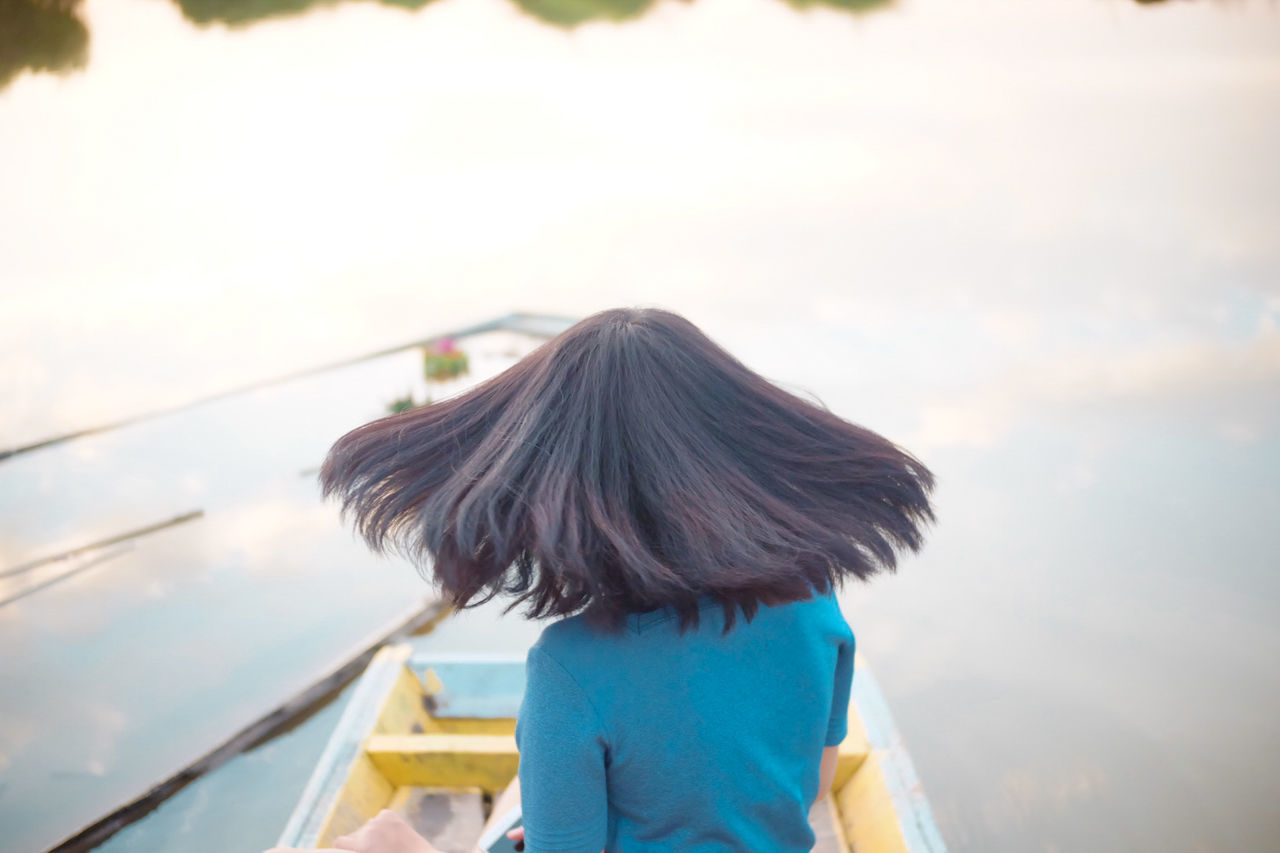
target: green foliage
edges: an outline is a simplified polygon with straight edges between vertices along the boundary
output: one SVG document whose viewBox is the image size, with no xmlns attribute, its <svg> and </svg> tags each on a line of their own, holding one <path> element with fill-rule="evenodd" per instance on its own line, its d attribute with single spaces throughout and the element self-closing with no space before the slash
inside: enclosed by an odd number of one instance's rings
<svg viewBox="0 0 1280 853">
<path fill-rule="evenodd" d="M 430 403 L 430 398 L 421 404 L 416 403 L 411 393 L 403 397 L 397 398 L 387 405 L 387 409 L 390 414 L 397 414 L 417 408 L 420 405 L 426 405 Z"/>
<path fill-rule="evenodd" d="M 87 64 L 89 32 L 75 12 L 79 0 L 0 0 L 0 89 L 24 70 L 61 72 L 82 68 Z M 262 20 L 301 15 L 317 8 L 329 7 L 354 0 L 174 0 L 187 20 L 200 25 L 216 23 L 234 27 L 247 26 Z M 594 21 L 625 22 L 643 17 L 659 0 L 511 0 L 522 12 L 547 24 L 567 28 Z M 857 13 L 891 5 L 896 0 L 782 0 L 797 9 L 825 6 Z M 369 0 L 378 4 L 414 12 L 437 0 Z"/>
<path fill-rule="evenodd" d="M 547 24 L 564 27 L 572 27 L 592 20 L 605 20 L 619 22 L 641 17 L 654 4 L 655 0 L 512 0 L 521 10 Z"/>
<path fill-rule="evenodd" d="M 0 90 L 23 70 L 60 72 L 83 68 L 88 59 L 89 32 L 75 12 L 80 0 L 0 0 Z M 219 23 L 229 26 L 247 26 L 262 20 L 300 15 L 313 10 L 356 0 L 174 0 L 185 18 L 197 24 Z M 642 17 L 660 0 L 511 0 L 522 12 L 547 24 L 567 28 L 594 21 L 624 22 Z M 891 7 L 897 0 L 781 0 L 797 10 L 825 7 L 858 14 Z M 415 13 L 436 0 L 366 0 Z M 1133 0 L 1143 5 L 1155 5 L 1165 0 Z"/>
<path fill-rule="evenodd" d="M 797 9 L 805 10 L 818 7 L 828 7 L 842 10 L 855 14 L 863 13 L 892 5 L 897 0 L 784 0 L 787 4 Z"/>
<path fill-rule="evenodd" d="M 441 348 L 427 347 L 424 356 L 424 376 L 431 381 L 447 381 L 465 375 L 469 372 L 469 361 L 467 355 L 463 351 L 451 348 Z"/>
<path fill-rule="evenodd" d="M 0 89 L 24 71 L 63 72 L 82 68 L 87 64 L 89 36 L 88 30 L 76 14 L 76 0 L 0 0 Z"/>
<path fill-rule="evenodd" d="M 233 26 L 248 25 L 262 20 L 299 15 L 316 8 L 336 5 L 341 0 L 175 0 L 185 18 L 197 24 L 205 24 L 217 22 Z M 381 4 L 414 11 L 422 8 L 433 0 L 376 0 Z"/>
</svg>

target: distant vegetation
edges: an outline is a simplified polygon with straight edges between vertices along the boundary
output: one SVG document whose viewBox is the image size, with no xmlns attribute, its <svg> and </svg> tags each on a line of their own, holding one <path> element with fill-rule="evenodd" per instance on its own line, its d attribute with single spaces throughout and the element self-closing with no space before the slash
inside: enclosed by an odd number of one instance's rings
<svg viewBox="0 0 1280 853">
<path fill-rule="evenodd" d="M 0 0 L 0 88 L 4 87 L 22 71 L 63 72 L 82 68 L 87 64 L 89 35 L 87 28 L 76 12 L 77 0 Z"/>
<path fill-rule="evenodd" d="M 452 339 L 446 338 L 424 348 L 423 359 L 424 377 L 431 382 L 444 382 L 469 374 L 469 359 L 465 352 L 457 347 Z"/>
<path fill-rule="evenodd" d="M 853 13 L 867 12 L 891 5 L 897 0 L 784 0 L 788 5 L 801 10 L 820 7 L 829 7 L 844 10 Z"/>
<path fill-rule="evenodd" d="M 465 351 L 461 350 L 452 339 L 446 338 L 437 341 L 423 348 L 423 374 L 428 383 L 443 383 L 468 375 L 470 371 L 469 359 Z M 427 405 L 433 402 L 429 393 L 423 402 L 416 401 L 411 391 L 404 396 L 394 399 L 387 406 L 387 411 L 392 414 L 397 414 Z"/>
<path fill-rule="evenodd" d="M 524 13 L 554 26 L 569 27 L 595 20 L 621 22 L 640 17 L 654 5 L 657 0 L 512 0 Z"/>
<path fill-rule="evenodd" d="M 411 392 L 402 397 L 398 398 L 387 405 L 387 410 L 389 414 L 397 414 L 417 408 L 424 405 L 428 405 L 431 401 L 429 398 L 421 403 L 416 402 Z"/>
<path fill-rule="evenodd" d="M 593 21 L 623 22 L 641 17 L 663 0 L 511 0 L 521 11 L 547 24 L 567 28 Z M 175 0 L 186 18 L 200 24 L 218 22 L 230 25 L 248 24 L 264 19 L 298 14 L 309 10 L 352 0 Z M 795 8 L 826 6 L 856 13 L 892 4 L 896 0 L 783 0 Z M 437 0 L 372 0 L 383 5 L 415 11 Z M 682 0 L 689 4 L 695 0 Z"/>
<path fill-rule="evenodd" d="M 84 68 L 88 58 L 89 31 L 77 12 L 80 0 L 0 0 L 0 90 L 23 71 L 60 73 Z M 186 19 L 198 25 L 220 24 L 233 27 L 247 26 L 263 20 L 300 15 L 313 10 L 350 2 L 369 2 L 415 12 L 432 3 L 446 0 L 174 0 Z M 639 18 L 663 0 L 510 0 L 521 12 L 552 26 L 567 28 L 594 21 L 622 22 Z M 829 7 L 856 13 L 892 5 L 896 0 L 782 0 L 795 8 Z"/>
<path fill-rule="evenodd" d="M 62 73 L 83 68 L 88 60 L 89 31 L 78 13 L 79 0 L 0 0 L 0 90 L 23 71 Z M 248 26 L 263 20 L 300 15 L 315 9 L 351 2 L 374 2 L 413 13 L 432 3 L 447 0 L 174 0 L 185 18 L 198 25 Z M 552 26 L 570 28 L 593 21 L 623 22 L 640 18 L 658 4 L 675 0 L 510 0 L 521 12 Z M 804 10 L 823 7 L 859 14 L 892 7 L 898 0 L 780 0 L 793 8 Z M 1159 4 L 1166 0 L 1132 0 L 1141 4 Z M 681 0 L 690 4 L 697 0 Z"/>
<path fill-rule="evenodd" d="M 246 25 L 267 19 L 298 15 L 315 9 L 334 6 L 347 0 L 174 0 L 188 20 L 198 24 L 222 23 L 231 26 Z M 373 0 L 381 5 L 400 8 L 412 13 L 437 0 Z"/>
</svg>

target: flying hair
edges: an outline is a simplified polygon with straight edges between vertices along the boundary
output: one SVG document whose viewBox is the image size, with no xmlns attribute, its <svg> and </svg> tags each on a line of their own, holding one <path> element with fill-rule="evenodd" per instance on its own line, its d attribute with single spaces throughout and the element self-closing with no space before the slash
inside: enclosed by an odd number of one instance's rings
<svg viewBox="0 0 1280 853">
<path fill-rule="evenodd" d="M 897 551 L 921 549 L 923 526 L 935 520 L 928 498 L 936 479 L 920 461 L 882 436 L 778 387 L 749 369 L 682 317 L 663 309 L 606 310 L 580 321 L 503 372 L 460 395 L 362 425 L 336 440 L 319 471 L 322 495 L 341 499 L 341 512 L 375 553 L 400 552 L 437 584 L 454 607 L 476 606 L 504 594 L 531 619 L 582 613 L 594 624 L 617 628 L 629 613 L 673 607 L 683 630 L 697 623 L 700 597 L 710 596 L 724 608 L 726 632 L 739 611 L 749 621 L 760 606 L 807 599 L 853 578 L 896 569 Z"/>
</svg>

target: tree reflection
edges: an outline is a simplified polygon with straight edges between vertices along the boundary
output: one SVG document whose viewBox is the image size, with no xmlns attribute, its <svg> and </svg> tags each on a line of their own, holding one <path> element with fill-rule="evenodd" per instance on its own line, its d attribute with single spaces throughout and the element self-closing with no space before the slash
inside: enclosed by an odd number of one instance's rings
<svg viewBox="0 0 1280 853">
<path fill-rule="evenodd" d="M 609 21 L 620 22 L 642 17 L 658 0 L 512 0 L 521 10 L 545 23 L 562 27 L 571 27 L 591 21 Z M 857 13 L 891 5 L 897 0 L 784 0 L 788 5 L 801 10 L 817 7 L 829 7 Z M 686 3 L 691 3 L 695 0 L 682 0 Z"/>
<path fill-rule="evenodd" d="M 201 24 L 220 23 L 233 26 L 249 24 L 268 19 L 298 15 L 314 9 L 336 5 L 342 0 L 175 0 L 185 17 L 194 23 Z M 396 7 L 411 11 L 419 10 L 435 0 L 375 0 L 382 5 Z"/>
<path fill-rule="evenodd" d="M 874 10 L 891 5 L 897 0 L 784 0 L 788 5 L 801 10 L 820 7 L 827 7 L 844 10 L 855 14 Z"/>
<path fill-rule="evenodd" d="M 516 6 L 529 15 L 554 26 L 571 27 L 590 21 L 601 20 L 620 22 L 640 17 L 655 4 L 655 0 L 513 0 Z"/>
<path fill-rule="evenodd" d="M 85 67 L 88 55 L 88 30 L 76 14 L 77 0 L 0 0 L 0 89 L 23 71 L 64 72 Z"/>
<path fill-rule="evenodd" d="M 660 0 L 512 0 L 513 4 L 526 14 L 550 25 L 567 28 L 593 21 L 623 22 L 641 17 L 657 4 Z M 175 0 L 187 19 L 198 24 L 221 23 L 233 26 L 250 24 L 260 20 L 299 14 L 316 7 L 331 6 L 344 0 Z M 896 0 L 784 0 L 788 5 L 800 9 L 824 6 L 857 13 L 892 4 Z M 375 0 L 381 4 L 412 10 L 419 9 L 436 0 Z M 681 0 L 689 4 L 695 0 Z"/>
<path fill-rule="evenodd" d="M 89 33 L 77 14 L 78 0 L 0 0 L 0 90 L 23 71 L 63 72 L 83 68 L 87 62 Z M 200 25 L 245 26 L 268 19 L 300 15 L 317 8 L 330 7 L 350 0 L 174 0 L 187 20 Z M 642 17 L 662 0 L 510 0 L 522 12 L 552 26 L 570 28 L 592 21 L 624 22 Z M 890 8 L 897 0 L 780 0 L 798 11 L 825 7 L 855 14 Z M 438 0 L 373 0 L 381 5 L 416 11 Z M 1157 4 L 1164 0 L 1133 0 L 1141 4 Z M 680 0 L 692 4 L 696 0 Z"/>
</svg>

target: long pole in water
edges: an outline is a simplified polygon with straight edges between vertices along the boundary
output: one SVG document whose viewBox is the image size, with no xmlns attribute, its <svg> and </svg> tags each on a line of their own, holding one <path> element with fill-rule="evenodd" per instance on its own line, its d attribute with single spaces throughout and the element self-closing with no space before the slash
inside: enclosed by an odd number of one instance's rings
<svg viewBox="0 0 1280 853">
<path fill-rule="evenodd" d="M 222 744 L 145 793 L 50 849 L 46 853 L 87 853 L 103 843 L 121 829 L 143 817 L 193 780 L 238 755 L 288 730 L 332 700 L 341 688 L 356 678 L 383 645 L 426 633 L 453 611 L 442 600 L 431 600 L 398 624 L 378 636 L 328 674 L 318 680 L 272 711 L 241 729 Z"/>
<path fill-rule="evenodd" d="M 0 579 L 16 576 L 48 564 L 75 556 L 85 552 L 139 537 L 172 526 L 201 517 L 205 514 L 202 508 L 169 519 L 164 521 L 127 531 L 56 554 L 36 559 L 23 564 L 0 570 Z"/>
<path fill-rule="evenodd" d="M 65 581 L 117 556 L 133 549 L 133 543 L 128 543 L 110 551 L 91 557 L 83 564 L 23 590 L 8 597 L 0 600 L 0 608 L 21 600 L 29 596 Z"/>
</svg>

